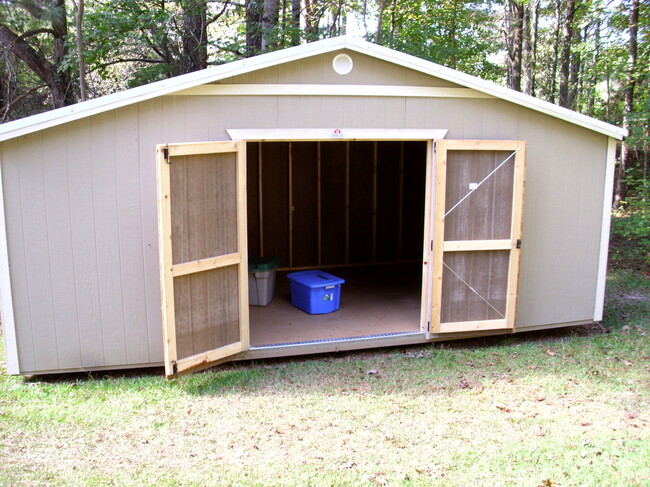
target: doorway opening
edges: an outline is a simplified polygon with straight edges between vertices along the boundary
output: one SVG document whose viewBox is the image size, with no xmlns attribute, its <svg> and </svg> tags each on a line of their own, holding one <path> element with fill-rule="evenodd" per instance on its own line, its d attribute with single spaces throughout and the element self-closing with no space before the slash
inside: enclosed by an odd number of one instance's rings
<svg viewBox="0 0 650 487">
<path fill-rule="evenodd" d="M 428 142 L 424 141 L 323 141 L 247 142 L 247 230 L 249 256 L 278 257 L 275 298 L 266 306 L 250 306 L 250 347 L 259 347 L 400 334 L 421 333 L 424 321 L 422 299 Z M 340 309 L 330 314 L 311 315 L 291 305 L 287 273 L 308 269 L 322 269 L 343 279 Z"/>
</svg>

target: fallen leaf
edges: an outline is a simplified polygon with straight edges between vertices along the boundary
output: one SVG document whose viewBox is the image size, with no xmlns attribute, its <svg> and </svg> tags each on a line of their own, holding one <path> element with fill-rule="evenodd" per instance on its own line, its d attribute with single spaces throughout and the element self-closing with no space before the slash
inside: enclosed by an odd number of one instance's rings
<svg viewBox="0 0 650 487">
<path fill-rule="evenodd" d="M 367 373 L 369 375 L 373 375 L 378 373 L 378 370 L 376 369 L 370 369 L 372 370 L 368 370 Z"/>
<path fill-rule="evenodd" d="M 496 408 L 505 412 L 512 412 L 512 409 L 506 406 L 502 405 L 496 405 Z"/>
<path fill-rule="evenodd" d="M 552 349 L 548 349 L 545 351 L 545 355 L 546 354 L 550 356 L 554 356 L 556 355 L 556 351 L 555 353 Z"/>
</svg>

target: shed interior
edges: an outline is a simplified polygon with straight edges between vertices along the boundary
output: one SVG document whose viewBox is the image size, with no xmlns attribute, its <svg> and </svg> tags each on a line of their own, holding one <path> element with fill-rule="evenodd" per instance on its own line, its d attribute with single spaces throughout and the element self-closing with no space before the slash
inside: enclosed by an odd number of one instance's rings
<svg viewBox="0 0 650 487">
<path fill-rule="evenodd" d="M 252 346 L 272 345 L 400 333 L 418 332 L 420 328 L 427 143 L 423 141 L 345 141 L 301 142 L 248 142 L 247 147 L 247 211 L 249 255 L 264 257 L 275 256 L 279 259 L 274 300 L 265 307 L 250 306 L 250 337 Z M 311 315 L 291 306 L 287 272 L 306 269 L 322 269 L 346 280 L 341 289 L 341 306 L 337 312 L 321 315 Z"/>
</svg>

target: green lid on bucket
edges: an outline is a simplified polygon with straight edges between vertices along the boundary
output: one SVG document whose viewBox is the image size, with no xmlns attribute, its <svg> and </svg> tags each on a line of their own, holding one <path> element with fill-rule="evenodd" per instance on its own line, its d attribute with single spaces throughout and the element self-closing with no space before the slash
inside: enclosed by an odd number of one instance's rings
<svg viewBox="0 0 650 487">
<path fill-rule="evenodd" d="M 264 272 L 273 270 L 277 268 L 279 263 L 279 260 L 277 256 L 261 257 L 253 256 L 249 256 L 248 267 L 250 272 Z"/>
</svg>

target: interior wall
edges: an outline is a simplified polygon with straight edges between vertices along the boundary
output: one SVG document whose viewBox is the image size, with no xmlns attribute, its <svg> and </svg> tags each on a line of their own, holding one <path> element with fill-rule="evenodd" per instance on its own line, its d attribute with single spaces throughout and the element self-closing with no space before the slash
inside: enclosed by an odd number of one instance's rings
<svg viewBox="0 0 650 487">
<path fill-rule="evenodd" d="M 248 231 L 249 255 L 278 256 L 280 268 L 291 269 L 309 267 L 398 262 L 421 259 L 423 230 L 426 162 L 426 143 L 391 141 L 363 142 L 332 141 L 328 142 L 252 142 L 247 145 Z"/>
</svg>

